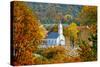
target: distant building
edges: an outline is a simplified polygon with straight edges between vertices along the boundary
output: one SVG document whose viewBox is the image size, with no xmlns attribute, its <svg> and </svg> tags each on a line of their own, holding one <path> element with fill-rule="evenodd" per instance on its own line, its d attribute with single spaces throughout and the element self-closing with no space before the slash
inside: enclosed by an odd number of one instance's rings
<svg viewBox="0 0 100 67">
<path fill-rule="evenodd" d="M 62 22 L 60 22 L 58 26 L 58 32 L 49 32 L 47 37 L 46 38 L 43 43 L 45 44 L 43 45 L 46 45 L 48 47 L 60 45 L 65 45 L 65 38 L 63 34 L 63 29 Z"/>
</svg>

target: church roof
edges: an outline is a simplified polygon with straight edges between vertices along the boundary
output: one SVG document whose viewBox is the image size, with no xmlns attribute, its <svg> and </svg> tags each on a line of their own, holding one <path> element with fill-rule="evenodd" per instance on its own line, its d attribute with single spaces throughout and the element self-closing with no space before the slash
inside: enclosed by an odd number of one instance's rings
<svg viewBox="0 0 100 67">
<path fill-rule="evenodd" d="M 58 32 L 52 32 L 48 33 L 48 34 L 47 38 L 50 39 L 54 39 L 58 37 L 59 36 Z"/>
</svg>

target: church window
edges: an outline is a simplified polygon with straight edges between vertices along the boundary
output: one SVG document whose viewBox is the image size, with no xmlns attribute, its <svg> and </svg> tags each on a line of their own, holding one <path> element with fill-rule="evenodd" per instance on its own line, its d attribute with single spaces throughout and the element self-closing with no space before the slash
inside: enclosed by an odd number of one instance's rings
<svg viewBox="0 0 100 67">
<path fill-rule="evenodd" d="M 53 45 L 53 41 L 52 39 L 52 43 Z"/>
<path fill-rule="evenodd" d="M 50 40 L 48 40 L 48 43 L 50 43 Z"/>
</svg>

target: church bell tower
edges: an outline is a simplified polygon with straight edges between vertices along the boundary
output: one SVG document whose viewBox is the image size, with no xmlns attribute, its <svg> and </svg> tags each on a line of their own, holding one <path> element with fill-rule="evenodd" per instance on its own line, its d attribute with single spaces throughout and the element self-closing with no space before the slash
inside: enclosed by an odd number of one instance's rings
<svg viewBox="0 0 100 67">
<path fill-rule="evenodd" d="M 63 30 L 62 23 L 61 20 L 58 26 L 58 31 L 59 35 L 63 35 Z"/>
<path fill-rule="evenodd" d="M 63 27 L 62 22 L 61 20 L 58 26 L 58 30 L 59 38 L 59 45 L 65 45 L 65 38 L 63 34 Z"/>
</svg>

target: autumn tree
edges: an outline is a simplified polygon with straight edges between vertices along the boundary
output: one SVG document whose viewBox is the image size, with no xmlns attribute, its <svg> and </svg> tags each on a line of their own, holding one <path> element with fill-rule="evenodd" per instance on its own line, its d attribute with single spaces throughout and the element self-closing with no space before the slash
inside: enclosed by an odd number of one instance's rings
<svg viewBox="0 0 100 67">
<path fill-rule="evenodd" d="M 81 12 L 79 14 L 78 19 L 77 17 L 78 22 L 79 22 L 83 25 L 89 25 L 90 26 L 92 24 L 96 24 L 97 20 L 97 7 L 95 6 L 90 6 L 92 7 L 88 6 L 83 6 Z"/>
<path fill-rule="evenodd" d="M 88 42 L 83 40 L 82 39 L 81 44 L 80 46 L 81 50 L 79 50 L 80 57 L 82 61 L 96 61 L 97 59 L 97 50 L 93 47 L 95 46 L 90 46 Z"/>
<path fill-rule="evenodd" d="M 41 50 L 38 50 L 37 53 L 38 54 L 44 57 L 45 59 L 46 60 L 42 60 L 38 61 L 37 65 L 38 64 L 41 63 L 42 65 L 41 61 L 43 62 L 46 61 L 45 63 L 60 63 L 66 61 L 64 60 L 66 57 L 66 51 L 64 47 L 62 46 L 56 46 L 52 48 L 52 47 L 45 48 Z M 48 60 L 49 61 L 47 61 L 47 60 Z"/>
<path fill-rule="evenodd" d="M 78 38 L 78 34 L 79 30 L 77 29 L 77 25 L 76 24 L 72 22 L 68 27 L 67 30 L 66 34 L 68 38 L 69 37 L 70 38 L 70 42 L 72 47 L 76 46 L 75 45 L 75 41 L 76 42 Z"/>
<path fill-rule="evenodd" d="M 12 26 L 13 30 L 12 28 L 13 34 L 13 45 L 12 43 L 13 50 L 12 61 L 12 65 L 23 65 L 30 64 L 34 64 L 34 59 L 33 61 L 34 57 L 32 55 L 35 50 L 36 50 L 38 45 L 42 42 L 42 40 L 45 36 L 45 30 L 43 26 L 41 24 L 39 20 L 38 22 L 38 18 L 35 12 L 33 11 L 23 2 L 21 2 L 15 1 L 11 3 L 12 9 L 12 20 L 13 28 Z"/>
<path fill-rule="evenodd" d="M 73 15 L 67 14 L 64 16 L 64 20 L 66 24 L 68 24 L 72 21 L 73 17 L 71 16 Z M 66 22 L 67 22 L 68 23 L 66 23 Z"/>
<path fill-rule="evenodd" d="M 54 25 L 52 29 L 53 32 L 58 32 L 58 25 Z"/>
<path fill-rule="evenodd" d="M 84 25 L 86 27 L 85 31 L 85 33 L 87 29 L 89 33 L 88 35 L 88 38 L 87 39 L 88 41 L 83 41 L 85 40 L 81 39 L 81 48 L 82 50 L 80 55 L 83 61 L 92 61 L 97 59 L 97 7 L 95 6 L 83 6 L 81 12 L 80 12 L 78 17 L 77 20 L 78 21 L 82 24 L 80 25 Z M 93 46 L 90 46 L 90 42 L 91 44 Z M 83 31 L 82 29 L 81 31 Z M 85 36 L 84 34 L 83 36 Z"/>
</svg>

